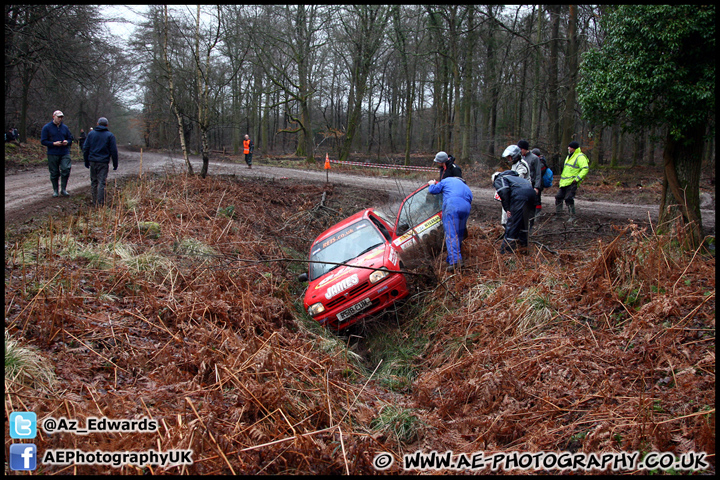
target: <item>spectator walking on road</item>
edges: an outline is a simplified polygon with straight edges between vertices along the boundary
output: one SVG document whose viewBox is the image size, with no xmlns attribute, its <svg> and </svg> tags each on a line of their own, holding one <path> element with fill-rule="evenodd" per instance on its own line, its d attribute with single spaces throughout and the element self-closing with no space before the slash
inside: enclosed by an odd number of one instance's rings
<svg viewBox="0 0 720 480">
<path fill-rule="evenodd" d="M 563 200 L 567 206 L 570 216 L 569 221 L 574 221 L 576 212 L 574 201 L 578 186 L 589 172 L 589 161 L 586 155 L 580 149 L 578 142 L 573 141 L 568 144 L 568 155 L 565 161 L 560 180 L 558 185 L 559 189 L 555 197 L 556 210 L 556 214 L 563 214 Z"/>
<path fill-rule="evenodd" d="M 252 159 L 254 148 L 254 142 L 250 138 L 248 134 L 246 134 L 243 144 L 244 148 L 245 160 L 246 163 L 251 170 L 252 167 Z"/>
<path fill-rule="evenodd" d="M 63 122 L 64 116 L 63 111 L 57 110 L 53 114 L 53 120 L 45 125 L 42 129 L 41 134 L 41 144 L 47 147 L 48 166 L 50 173 L 50 178 L 53 190 L 53 197 L 58 197 L 58 181 L 60 181 L 60 194 L 64 196 L 70 196 L 66 189 L 71 170 L 71 164 L 70 147 L 74 138 L 69 129 Z"/>
<path fill-rule="evenodd" d="M 447 260 L 448 266 L 454 269 L 462 266 L 461 243 L 466 236 L 467 221 L 470 213 L 473 196 L 471 191 L 462 178 L 456 177 L 449 177 L 438 182 L 430 179 L 428 191 L 432 194 L 443 194 L 442 219 L 445 235 L 445 240 L 448 253 Z"/>
<path fill-rule="evenodd" d="M 84 144 L 83 153 L 85 167 L 90 169 L 92 201 L 92 207 L 103 206 L 105 201 L 105 192 L 110 160 L 113 162 L 113 170 L 117 170 L 118 164 L 118 153 L 115 136 L 108 129 L 108 120 L 104 117 L 100 117 L 97 123 L 97 127 L 89 133 Z"/>
</svg>

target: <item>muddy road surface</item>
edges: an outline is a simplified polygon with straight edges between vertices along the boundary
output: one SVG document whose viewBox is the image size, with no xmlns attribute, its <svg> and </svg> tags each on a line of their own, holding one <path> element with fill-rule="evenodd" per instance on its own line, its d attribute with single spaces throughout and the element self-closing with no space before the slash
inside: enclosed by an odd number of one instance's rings
<svg viewBox="0 0 720 480">
<path fill-rule="evenodd" d="M 48 170 L 41 166 L 5 176 L 5 226 L 22 223 L 39 216 L 75 210 L 80 206 L 89 204 L 90 182 L 89 169 L 84 168 L 82 161 L 75 160 L 67 189 L 72 196 L 53 198 Z M 388 176 L 363 176 L 354 174 L 338 173 L 332 169 L 327 173 L 323 170 L 304 170 L 256 164 L 250 169 L 243 163 L 230 163 L 211 160 L 209 170 L 210 175 L 232 175 L 249 178 L 292 179 L 299 181 L 326 183 L 326 177 L 333 183 L 387 192 L 391 198 L 401 198 L 421 185 L 422 181 L 400 179 Z M 182 173 L 187 169 L 181 154 L 145 152 L 135 152 L 120 148 L 119 165 L 116 171 L 110 170 L 108 177 L 108 186 L 121 177 L 134 177 L 149 173 Z M 631 220 L 638 223 L 657 222 L 658 205 L 644 205 L 575 199 L 579 214 L 605 219 L 609 218 L 621 221 Z M 493 189 L 470 185 L 474 194 L 473 209 L 498 209 Z M 714 235 L 715 219 L 714 210 L 702 210 L 703 227 Z M 554 209 L 554 198 L 555 188 L 551 188 L 543 197 L 543 207 L 547 213 Z M 199 172 L 202 166 L 202 159 L 193 155 L 190 159 L 194 172 Z M 434 177 L 429 173 L 428 178 Z"/>
</svg>

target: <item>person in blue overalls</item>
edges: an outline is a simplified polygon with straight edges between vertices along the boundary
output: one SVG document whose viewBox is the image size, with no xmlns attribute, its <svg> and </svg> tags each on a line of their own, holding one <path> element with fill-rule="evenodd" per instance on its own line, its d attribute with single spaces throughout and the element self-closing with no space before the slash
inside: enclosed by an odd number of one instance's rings
<svg viewBox="0 0 720 480">
<path fill-rule="evenodd" d="M 445 235 L 446 248 L 448 252 L 447 261 L 449 267 L 456 268 L 462 266 L 461 243 L 466 235 L 466 226 L 470 213 L 473 196 L 471 191 L 462 178 L 456 177 L 447 177 L 440 181 L 430 180 L 428 191 L 432 194 L 443 194 L 442 219 Z"/>
</svg>

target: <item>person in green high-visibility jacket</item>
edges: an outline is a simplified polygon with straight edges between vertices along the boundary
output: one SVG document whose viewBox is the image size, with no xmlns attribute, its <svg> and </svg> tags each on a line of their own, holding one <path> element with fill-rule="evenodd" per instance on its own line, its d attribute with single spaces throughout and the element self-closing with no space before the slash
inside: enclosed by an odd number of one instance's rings
<svg viewBox="0 0 720 480">
<path fill-rule="evenodd" d="M 556 214 L 562 214 L 563 210 L 562 204 L 564 200 L 570 214 L 570 221 L 574 220 L 575 214 L 575 201 L 574 201 L 578 186 L 589 172 L 589 161 L 587 157 L 581 150 L 578 142 L 572 141 L 568 146 L 568 157 L 566 158 L 559 183 L 559 189 L 555 197 L 556 210 Z"/>
</svg>

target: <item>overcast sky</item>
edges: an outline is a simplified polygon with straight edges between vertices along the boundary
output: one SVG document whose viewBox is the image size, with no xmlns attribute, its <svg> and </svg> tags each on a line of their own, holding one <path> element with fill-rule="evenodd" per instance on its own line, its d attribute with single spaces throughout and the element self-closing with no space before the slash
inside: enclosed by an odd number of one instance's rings
<svg viewBox="0 0 720 480">
<path fill-rule="evenodd" d="M 99 5 L 100 12 L 107 21 L 106 24 L 112 35 L 119 37 L 126 44 L 129 38 L 137 23 L 143 21 L 143 14 L 147 9 L 148 5 Z"/>
</svg>

